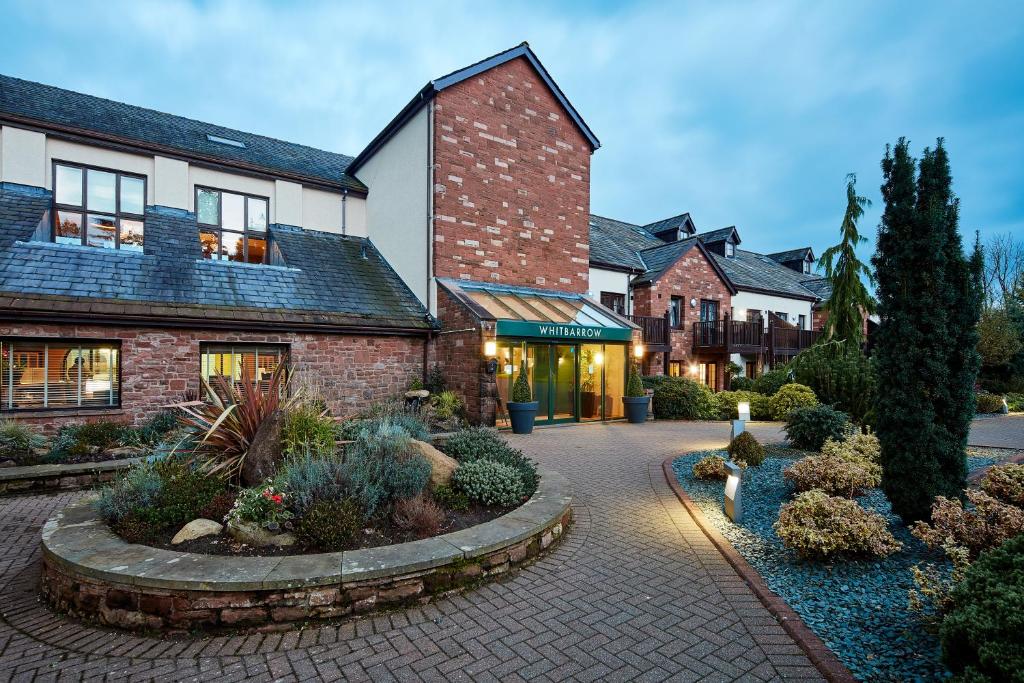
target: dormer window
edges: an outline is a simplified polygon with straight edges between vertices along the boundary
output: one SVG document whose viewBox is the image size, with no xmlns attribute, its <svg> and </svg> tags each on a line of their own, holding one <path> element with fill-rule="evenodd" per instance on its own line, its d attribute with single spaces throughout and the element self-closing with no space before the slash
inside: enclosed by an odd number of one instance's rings
<svg viewBox="0 0 1024 683">
<path fill-rule="evenodd" d="M 53 170 L 54 204 L 53 241 L 59 244 L 70 244 L 138 252 L 143 252 L 144 220 L 146 185 L 146 177 L 108 170 L 64 163 L 54 163 Z"/>
<path fill-rule="evenodd" d="M 267 232 L 269 199 L 196 186 L 195 206 L 200 230 L 199 236 L 204 259 L 221 260 L 260 264 L 267 262 Z"/>
<path fill-rule="evenodd" d="M 725 255 L 727 258 L 731 258 L 735 256 L 735 245 L 730 241 L 725 241 Z"/>
<path fill-rule="evenodd" d="M 812 262 L 810 258 L 804 259 L 803 268 L 803 274 L 811 274 L 811 266 Z"/>
</svg>

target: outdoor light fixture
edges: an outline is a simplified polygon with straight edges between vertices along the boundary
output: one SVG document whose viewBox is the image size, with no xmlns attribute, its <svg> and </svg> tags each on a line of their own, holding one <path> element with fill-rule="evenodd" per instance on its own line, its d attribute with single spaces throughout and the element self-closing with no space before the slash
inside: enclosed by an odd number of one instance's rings
<svg viewBox="0 0 1024 683">
<path fill-rule="evenodd" d="M 689 369 L 691 374 L 693 375 L 697 375 L 698 373 L 698 367 L 695 363 L 691 363 Z"/>
<path fill-rule="evenodd" d="M 727 479 L 725 487 L 724 508 L 725 513 L 732 522 L 737 523 L 741 521 L 743 512 L 742 505 L 741 486 L 742 482 L 743 470 L 740 466 L 732 462 L 727 462 L 724 464 L 727 474 Z"/>
<path fill-rule="evenodd" d="M 488 358 L 497 357 L 497 348 L 495 340 L 487 340 L 484 344 L 484 356 Z"/>
<path fill-rule="evenodd" d="M 750 403 L 747 401 L 742 401 L 737 403 L 738 413 L 738 418 L 741 420 L 746 421 L 750 420 Z"/>
<path fill-rule="evenodd" d="M 697 304 L 697 300 L 695 298 L 691 298 L 690 300 L 690 304 L 691 308 L 695 308 Z"/>
<path fill-rule="evenodd" d="M 644 346 L 642 344 L 638 344 L 634 346 L 634 356 L 639 359 L 639 358 L 643 358 L 645 350 Z"/>
<path fill-rule="evenodd" d="M 594 357 L 594 363 L 599 366 L 604 364 L 603 363 L 604 358 L 603 353 L 597 352 Z"/>
</svg>

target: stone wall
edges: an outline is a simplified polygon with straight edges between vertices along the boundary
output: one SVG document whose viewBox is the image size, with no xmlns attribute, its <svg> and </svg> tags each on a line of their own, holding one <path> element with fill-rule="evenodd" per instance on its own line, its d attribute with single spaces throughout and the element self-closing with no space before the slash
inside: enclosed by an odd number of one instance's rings
<svg viewBox="0 0 1024 683">
<path fill-rule="evenodd" d="M 442 286 L 438 288 L 438 317 L 442 324 L 442 331 L 435 337 L 431 347 L 431 363 L 438 363 L 443 368 L 448 388 L 459 393 L 464 402 L 468 420 L 473 423 L 493 426 L 495 422 L 496 400 L 497 392 L 494 375 L 487 375 L 484 366 L 483 345 L 488 333 L 493 339 L 493 323 L 481 322 L 467 308 L 448 293 Z"/>
<path fill-rule="evenodd" d="M 439 277 L 499 282 L 584 293 L 589 289 L 589 217 L 590 145 L 527 61 L 522 57 L 492 69 L 442 91 L 435 99 L 434 272 Z"/>
<path fill-rule="evenodd" d="M 32 324 L 10 324 L 3 333 L 10 336 L 119 340 L 121 347 L 121 407 L 116 409 L 13 412 L 19 419 L 40 426 L 47 434 L 65 423 L 105 419 L 137 425 L 167 404 L 179 401 L 186 391 L 198 392 L 200 388 L 200 343 L 275 344 L 287 345 L 292 366 L 300 374 L 320 384 L 333 415 L 346 415 L 368 407 L 372 402 L 399 394 L 406 389 L 410 378 L 422 376 L 425 340 L 418 337 L 238 332 L 82 325 Z"/>
</svg>

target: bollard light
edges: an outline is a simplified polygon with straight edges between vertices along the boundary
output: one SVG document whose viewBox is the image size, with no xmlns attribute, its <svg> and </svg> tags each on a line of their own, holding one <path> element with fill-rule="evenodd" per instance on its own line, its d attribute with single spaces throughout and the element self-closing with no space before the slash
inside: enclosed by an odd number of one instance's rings
<svg viewBox="0 0 1024 683">
<path fill-rule="evenodd" d="M 738 419 L 745 421 L 750 421 L 750 401 L 742 401 L 737 403 L 738 415 Z"/>
<path fill-rule="evenodd" d="M 741 419 L 736 419 L 731 421 L 731 435 L 730 439 L 735 439 L 737 436 L 745 431 L 745 420 Z"/>
<path fill-rule="evenodd" d="M 743 468 L 739 465 L 730 461 L 726 461 L 725 466 L 727 474 L 725 489 L 724 507 L 725 513 L 730 520 L 736 523 L 741 521 L 743 512 L 742 503 L 742 484 Z"/>
</svg>

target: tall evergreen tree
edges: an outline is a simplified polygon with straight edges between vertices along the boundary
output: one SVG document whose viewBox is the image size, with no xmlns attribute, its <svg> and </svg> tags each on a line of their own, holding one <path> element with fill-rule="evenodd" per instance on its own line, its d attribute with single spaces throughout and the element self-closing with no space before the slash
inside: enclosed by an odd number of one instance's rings
<svg viewBox="0 0 1024 683">
<path fill-rule="evenodd" d="M 876 401 L 876 429 L 882 444 L 883 488 L 895 511 L 906 521 L 927 518 L 936 495 L 957 496 L 962 493 L 966 470 L 965 445 L 973 408 L 973 385 L 977 373 L 976 326 L 980 305 L 980 283 L 976 263 L 966 261 L 958 232 L 958 202 L 952 193 L 948 159 L 941 139 L 935 150 L 925 149 L 915 181 L 915 160 L 909 155 L 908 144 L 902 137 L 882 162 L 884 210 L 879 229 L 875 263 L 880 318 L 875 354 L 879 385 Z"/>
<path fill-rule="evenodd" d="M 875 303 L 863 281 L 874 282 L 870 268 L 857 257 L 856 248 L 868 240 L 858 232 L 857 223 L 871 203 L 867 198 L 856 194 L 856 174 L 848 174 L 847 179 L 847 208 L 840 228 L 841 242 L 822 253 L 821 260 L 831 287 L 831 295 L 822 308 L 827 314 L 825 326 L 826 339 L 842 341 L 851 346 L 859 347 L 864 342 L 863 325 L 863 316 L 875 311 Z"/>
</svg>

